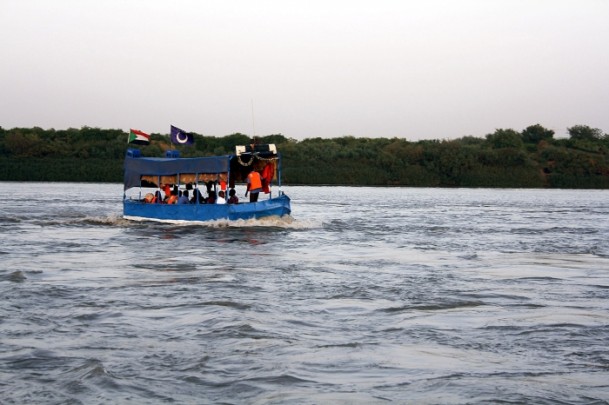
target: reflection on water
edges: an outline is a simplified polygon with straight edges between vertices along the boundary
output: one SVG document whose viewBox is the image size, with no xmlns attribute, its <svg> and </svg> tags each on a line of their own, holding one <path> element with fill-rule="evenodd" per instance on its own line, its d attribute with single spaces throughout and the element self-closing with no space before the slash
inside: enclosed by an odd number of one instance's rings
<svg viewBox="0 0 609 405">
<path fill-rule="evenodd" d="M 609 399 L 609 353 L 605 343 L 609 337 L 609 191 L 291 187 L 285 190 L 294 204 L 291 218 L 197 224 L 134 222 L 121 219 L 121 185 L 35 184 L 19 188 L 0 182 L 0 189 L 29 204 L 0 207 L 0 278 L 2 339 L 0 395 L 6 403 L 389 403 L 606 403 Z M 66 199 L 66 187 L 76 192 Z"/>
</svg>

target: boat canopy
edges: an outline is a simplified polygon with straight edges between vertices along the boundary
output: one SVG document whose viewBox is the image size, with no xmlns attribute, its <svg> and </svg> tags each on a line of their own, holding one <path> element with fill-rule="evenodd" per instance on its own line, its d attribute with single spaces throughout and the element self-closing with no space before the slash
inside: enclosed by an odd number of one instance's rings
<svg viewBox="0 0 609 405">
<path fill-rule="evenodd" d="M 150 179 L 157 177 L 171 177 L 185 175 L 181 182 L 186 178 L 204 178 L 210 175 L 224 177 L 229 172 L 231 156 L 227 155 L 223 156 L 188 158 L 170 158 L 138 157 L 128 153 L 124 162 L 124 190 L 140 186 L 143 178 Z"/>
</svg>

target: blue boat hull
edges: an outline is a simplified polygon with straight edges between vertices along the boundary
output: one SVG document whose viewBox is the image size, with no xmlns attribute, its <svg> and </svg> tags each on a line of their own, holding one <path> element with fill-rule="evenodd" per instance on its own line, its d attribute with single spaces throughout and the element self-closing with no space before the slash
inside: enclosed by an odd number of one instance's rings
<svg viewBox="0 0 609 405">
<path fill-rule="evenodd" d="M 187 204 L 179 205 L 155 204 L 145 203 L 137 200 L 123 199 L 123 217 L 127 219 L 167 221 L 201 221 L 251 219 L 255 219 L 272 216 L 280 217 L 291 214 L 290 199 L 286 194 L 274 198 L 261 200 L 255 203 L 225 204 Z"/>
</svg>

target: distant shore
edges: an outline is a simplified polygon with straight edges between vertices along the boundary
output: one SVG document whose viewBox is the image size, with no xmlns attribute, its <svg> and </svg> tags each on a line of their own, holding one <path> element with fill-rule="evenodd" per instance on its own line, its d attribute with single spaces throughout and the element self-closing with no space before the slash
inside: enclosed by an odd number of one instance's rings
<svg viewBox="0 0 609 405">
<path fill-rule="evenodd" d="M 283 157 L 282 177 L 284 185 L 378 186 L 503 188 L 548 188 L 609 189 L 609 136 L 596 129 L 585 126 L 570 127 L 570 139 L 553 139 L 553 132 L 538 125 L 533 125 L 520 132 L 509 129 L 499 129 L 483 138 L 465 137 L 453 140 L 430 140 L 411 142 L 402 138 L 357 138 L 349 136 L 328 139 L 313 138 L 297 141 L 279 134 L 256 137 L 258 142 L 276 144 Z M 126 145 L 127 134 L 121 130 L 84 127 L 80 129 L 46 130 L 39 128 L 16 128 L 8 130 L 0 127 L 0 181 L 99 182 L 106 183 L 123 182 L 123 158 L 128 147 L 139 148 L 144 156 L 162 156 L 166 150 L 174 148 L 165 134 L 152 134 L 150 144 L 145 146 Z M 233 154 L 235 145 L 249 144 L 251 138 L 244 134 L 233 134 L 222 137 L 195 135 L 195 144 L 191 147 L 177 147 L 183 157 Z"/>
</svg>

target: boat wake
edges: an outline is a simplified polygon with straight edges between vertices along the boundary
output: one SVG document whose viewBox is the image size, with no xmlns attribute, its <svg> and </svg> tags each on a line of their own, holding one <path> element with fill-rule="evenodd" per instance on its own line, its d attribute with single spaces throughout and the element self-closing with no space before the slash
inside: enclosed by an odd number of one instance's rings
<svg viewBox="0 0 609 405">
<path fill-rule="evenodd" d="M 109 215 L 104 217 L 87 217 L 80 221 L 88 225 L 99 226 L 127 227 L 133 226 L 132 222 L 124 218 L 118 214 Z"/>
<path fill-rule="evenodd" d="M 120 214 L 116 213 L 103 216 L 83 216 L 75 218 L 65 217 L 64 218 L 56 217 L 45 219 L 37 218 L 29 222 L 42 227 L 79 227 L 86 226 L 120 228 L 136 228 L 160 226 L 167 225 L 189 227 L 224 228 L 275 228 L 299 230 L 322 228 L 323 226 L 322 221 L 304 220 L 298 220 L 289 215 L 280 216 L 272 216 L 255 219 L 240 220 L 228 220 L 224 219 L 205 221 L 160 220 L 152 220 L 148 218 L 138 217 L 124 217 Z M 18 223 L 28 220 L 25 218 L 12 217 L 4 222 Z"/>
<path fill-rule="evenodd" d="M 104 217 L 87 217 L 81 221 L 89 225 L 123 227 L 140 227 L 143 225 L 153 226 L 167 224 L 175 226 L 194 227 L 223 228 L 251 228 L 255 227 L 262 228 L 301 229 L 313 229 L 322 227 L 322 223 L 309 220 L 298 220 L 289 215 L 280 216 L 272 216 L 256 219 L 222 220 L 200 221 L 164 220 L 152 220 L 148 218 L 136 217 L 123 217 L 119 215 L 111 215 Z"/>
<path fill-rule="evenodd" d="M 287 229 L 310 229 L 323 227 L 322 226 L 321 222 L 317 223 L 313 221 L 296 220 L 291 215 L 285 215 L 280 217 L 276 216 L 271 216 L 257 219 L 237 220 L 223 220 L 211 221 L 207 223 L 202 223 L 202 224 L 214 227 L 232 227 L 236 228 L 247 227 L 282 228 Z"/>
<path fill-rule="evenodd" d="M 124 221 L 130 222 L 134 221 L 138 223 L 148 223 L 150 224 L 159 223 L 183 226 L 187 227 L 200 226 L 211 228 L 254 228 L 252 227 L 269 228 L 300 229 L 308 229 L 321 227 L 321 223 L 317 224 L 311 221 L 300 221 L 295 219 L 289 215 L 285 215 L 281 217 L 273 216 L 255 219 L 239 219 L 235 220 L 221 219 L 209 221 L 193 221 L 171 220 L 155 220 L 151 221 L 149 218 L 133 217 L 125 217 Z"/>
</svg>

